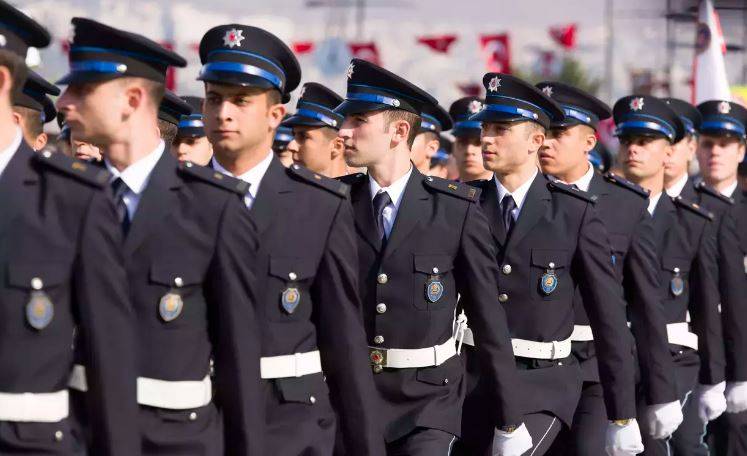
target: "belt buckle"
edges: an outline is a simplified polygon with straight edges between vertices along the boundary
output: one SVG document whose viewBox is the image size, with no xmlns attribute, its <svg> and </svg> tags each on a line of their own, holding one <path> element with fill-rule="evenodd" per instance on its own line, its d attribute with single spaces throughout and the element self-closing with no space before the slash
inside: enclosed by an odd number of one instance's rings
<svg viewBox="0 0 747 456">
<path fill-rule="evenodd" d="M 383 367 L 386 365 L 387 351 L 386 349 L 376 348 L 369 348 L 369 360 L 371 364 L 374 373 L 379 373 L 383 371 Z"/>
</svg>

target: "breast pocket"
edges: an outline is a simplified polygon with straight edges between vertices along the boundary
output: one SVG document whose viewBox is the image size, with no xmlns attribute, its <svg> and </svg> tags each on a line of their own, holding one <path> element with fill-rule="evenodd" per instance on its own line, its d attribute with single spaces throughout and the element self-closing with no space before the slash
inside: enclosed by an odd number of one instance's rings
<svg viewBox="0 0 747 456">
<path fill-rule="evenodd" d="M 666 284 L 668 289 L 666 297 L 676 299 L 682 296 L 687 296 L 689 292 L 689 283 L 690 261 L 684 258 L 670 257 L 663 257 L 661 264 L 663 279 Z"/>
<path fill-rule="evenodd" d="M 205 321 L 207 309 L 202 287 L 203 273 L 191 262 L 163 261 L 152 263 L 150 273 L 150 281 L 157 286 L 153 302 L 148 302 L 148 307 L 153 306 L 152 310 L 161 322 L 174 326 L 191 321 Z"/>
<path fill-rule="evenodd" d="M 269 319 L 273 321 L 291 321 L 306 320 L 310 318 L 313 304 L 310 293 L 316 270 L 316 261 L 310 258 L 286 257 L 271 256 L 269 266 L 270 284 L 269 282 L 266 300 L 268 306 L 267 313 Z"/>
<path fill-rule="evenodd" d="M 21 314 L 29 327 L 39 331 L 46 330 L 48 331 L 55 327 L 62 328 L 72 324 L 69 308 L 69 289 L 70 271 L 69 264 L 62 262 L 43 262 L 31 262 L 17 263 L 8 265 L 8 285 L 21 294 L 20 300 L 26 303 L 23 308 L 7 309 L 12 313 L 11 320 L 19 320 Z"/>
<path fill-rule="evenodd" d="M 438 310 L 450 308 L 449 303 L 455 302 L 456 288 L 452 272 L 453 266 L 453 258 L 449 255 L 414 255 L 413 262 L 414 271 L 413 292 L 413 302 L 416 309 L 423 310 Z"/>
<path fill-rule="evenodd" d="M 568 291 L 572 289 L 570 277 L 567 272 L 567 251 L 562 249 L 532 249 L 531 254 L 530 283 L 532 295 L 543 300 L 558 300 L 565 296 L 570 296 Z"/>
</svg>

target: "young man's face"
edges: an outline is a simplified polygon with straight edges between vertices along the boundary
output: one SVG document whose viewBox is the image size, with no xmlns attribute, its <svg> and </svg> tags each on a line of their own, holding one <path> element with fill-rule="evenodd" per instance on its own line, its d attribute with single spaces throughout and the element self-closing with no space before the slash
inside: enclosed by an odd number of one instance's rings
<svg viewBox="0 0 747 456">
<path fill-rule="evenodd" d="M 582 169 L 587 170 L 588 154 L 596 144 L 596 139 L 593 128 L 583 125 L 577 125 L 569 127 L 554 128 L 549 130 L 538 156 L 540 165 L 543 172 L 558 177 L 564 177 L 576 170 Z"/>
<path fill-rule="evenodd" d="M 483 174 L 486 170 L 483 164 L 482 150 L 481 141 L 479 136 L 460 136 L 456 138 L 452 147 L 452 154 L 456 160 L 460 175 L 464 178 L 469 178 Z"/>
<path fill-rule="evenodd" d="M 680 178 L 688 172 L 688 167 L 689 163 L 694 157 L 696 146 L 696 140 L 693 136 L 688 134 L 680 141 L 672 146 L 672 152 L 668 159 L 665 161 L 664 168 L 665 182 L 672 182 Z"/>
<path fill-rule="evenodd" d="M 736 178 L 738 165 L 744 159 L 745 153 L 745 144 L 741 139 L 731 136 L 716 136 L 702 135 L 699 141 L 697 149 L 697 157 L 701 172 L 707 183 L 713 184 L 721 182 L 730 182 Z"/>
<path fill-rule="evenodd" d="M 664 164 L 669 158 L 672 152 L 672 146 L 665 138 L 644 136 L 627 136 L 625 137 L 620 137 L 620 147 L 618 152 L 619 160 L 627 178 L 635 182 L 650 178 L 663 171 Z"/>
<path fill-rule="evenodd" d="M 416 136 L 411 150 L 410 157 L 416 168 L 422 172 L 428 171 L 430 167 L 430 161 L 437 151 L 440 144 L 437 138 L 435 140 L 432 133 L 421 133 Z"/>
<path fill-rule="evenodd" d="M 57 101 L 58 110 L 64 113 L 67 124 L 77 140 L 97 144 L 106 145 L 116 141 L 126 130 L 120 127 L 133 111 L 129 103 L 130 99 L 127 92 L 126 81 L 115 79 L 109 81 L 101 82 L 73 83 L 68 86 Z"/>
<path fill-rule="evenodd" d="M 338 135 L 343 139 L 345 160 L 350 167 L 367 167 L 376 163 L 389 151 L 394 133 L 395 123 L 391 122 L 387 127 L 385 120 L 385 115 L 383 111 L 375 111 L 366 113 L 354 114 L 347 116 Z"/>
<path fill-rule="evenodd" d="M 332 161 L 338 158 L 343 152 L 343 140 L 337 136 L 337 131 L 328 127 L 298 126 L 293 126 L 293 133 L 294 139 L 287 145 L 287 150 L 291 152 L 294 161 L 317 173 L 323 173 L 328 170 Z"/>
<path fill-rule="evenodd" d="M 266 145 L 269 151 L 273 140 L 275 130 L 279 125 L 285 112 L 285 107 L 281 104 L 271 102 L 269 90 L 252 87 L 205 83 L 206 94 L 203 109 L 203 121 L 206 134 L 217 155 L 225 154 L 231 156 L 235 156 L 246 150 L 252 150 L 260 146 Z"/>
<path fill-rule="evenodd" d="M 544 140 L 544 133 L 529 122 L 484 122 L 482 128 L 482 154 L 485 168 L 497 173 L 505 175 L 518 171 L 529 162 L 536 163 L 536 154 Z"/>
<path fill-rule="evenodd" d="M 88 161 L 101 161 L 103 157 L 100 148 L 92 144 L 78 140 L 76 137 L 71 137 L 72 151 L 73 157 L 81 160 Z"/>
<path fill-rule="evenodd" d="M 183 162 L 188 161 L 195 163 L 202 166 L 206 166 L 210 161 L 213 154 L 212 146 L 206 137 L 177 137 L 174 141 L 171 150 L 178 160 Z"/>
</svg>

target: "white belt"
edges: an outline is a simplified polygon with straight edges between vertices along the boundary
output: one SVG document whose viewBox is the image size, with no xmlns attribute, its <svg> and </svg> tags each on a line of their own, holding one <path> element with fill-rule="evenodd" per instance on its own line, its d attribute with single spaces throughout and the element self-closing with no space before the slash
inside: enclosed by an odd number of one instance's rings
<svg viewBox="0 0 747 456">
<path fill-rule="evenodd" d="M 573 331 L 570 337 L 571 341 L 581 342 L 590 341 L 594 340 L 593 332 L 592 331 L 591 326 L 585 325 L 574 325 Z"/>
<path fill-rule="evenodd" d="M 550 360 L 567 358 L 571 353 L 571 339 L 569 338 L 562 341 L 541 342 L 519 339 L 511 339 L 514 356 L 535 359 L 545 359 Z"/>
<path fill-rule="evenodd" d="M 290 355 L 285 355 L 269 357 L 262 357 L 260 361 L 261 379 L 273 379 L 299 377 L 322 372 L 321 360 L 319 350 L 305 353 L 297 353 Z"/>
<path fill-rule="evenodd" d="M 369 351 L 372 364 L 381 366 L 387 368 L 393 368 L 397 369 L 431 367 L 440 365 L 457 354 L 456 341 L 453 336 L 445 342 L 436 346 L 418 349 L 389 349 L 373 347 L 369 347 Z M 373 361 L 376 355 L 380 356 L 380 362 Z"/>
<path fill-rule="evenodd" d="M 675 323 L 667 324 L 667 329 L 668 343 L 688 347 L 697 350 L 698 348 L 698 336 L 695 334 L 689 331 L 689 326 L 687 322 L 683 322 L 679 323 Z"/>
<path fill-rule="evenodd" d="M 19 422 L 38 422 L 51 423 L 58 422 L 66 418 L 69 412 L 69 398 L 67 389 L 58 392 L 48 393 L 0 393 L 0 421 Z"/>
<path fill-rule="evenodd" d="M 137 404 L 171 410 L 182 410 L 203 407 L 209 404 L 212 399 L 212 383 L 208 374 L 204 379 L 195 381 L 171 381 L 142 377 L 137 377 Z M 85 367 L 80 365 L 74 365 L 68 385 L 68 387 L 84 392 L 88 390 Z"/>
<path fill-rule="evenodd" d="M 463 344 L 468 345 L 474 347 L 475 345 L 473 332 L 472 332 L 471 328 L 466 328 L 464 329 L 463 338 Z"/>
</svg>

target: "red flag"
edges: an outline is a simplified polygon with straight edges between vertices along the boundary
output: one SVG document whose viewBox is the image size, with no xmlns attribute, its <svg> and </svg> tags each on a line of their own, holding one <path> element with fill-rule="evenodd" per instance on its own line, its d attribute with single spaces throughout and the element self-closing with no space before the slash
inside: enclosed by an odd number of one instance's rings
<svg viewBox="0 0 747 456">
<path fill-rule="evenodd" d="M 189 48 L 192 52 L 199 53 L 199 43 L 195 42 L 191 42 L 193 43 L 190 43 Z"/>
<path fill-rule="evenodd" d="M 474 96 L 478 97 L 482 95 L 483 88 L 482 84 L 476 83 L 457 83 L 457 87 L 464 96 Z"/>
<path fill-rule="evenodd" d="M 359 42 L 355 43 L 349 43 L 350 50 L 352 55 L 352 57 L 362 59 L 370 62 L 376 65 L 380 65 L 380 58 L 378 48 L 374 42 Z"/>
<path fill-rule="evenodd" d="M 501 34 L 481 35 L 480 40 L 481 48 L 486 61 L 486 66 L 488 71 L 497 72 L 510 73 L 510 41 L 508 33 Z"/>
<path fill-rule="evenodd" d="M 165 85 L 168 90 L 175 91 L 176 89 L 176 82 L 175 67 L 169 66 L 166 73 Z M 174 50 L 174 43 L 169 41 L 164 41 L 160 43 L 165 49 L 172 51 Z"/>
<path fill-rule="evenodd" d="M 576 44 L 576 39 L 577 23 L 562 26 L 550 27 L 549 33 L 555 42 L 567 50 L 571 50 L 575 48 Z"/>
<path fill-rule="evenodd" d="M 453 43 L 457 40 L 457 36 L 453 34 L 443 34 L 445 35 L 429 36 L 422 36 L 417 38 L 417 42 L 424 45 L 428 46 L 431 50 L 435 52 L 444 54 L 448 53 L 449 49 Z"/>
<path fill-rule="evenodd" d="M 297 41 L 292 43 L 292 48 L 293 52 L 297 55 L 303 55 L 312 52 L 314 49 L 314 43 L 311 41 Z"/>
</svg>

